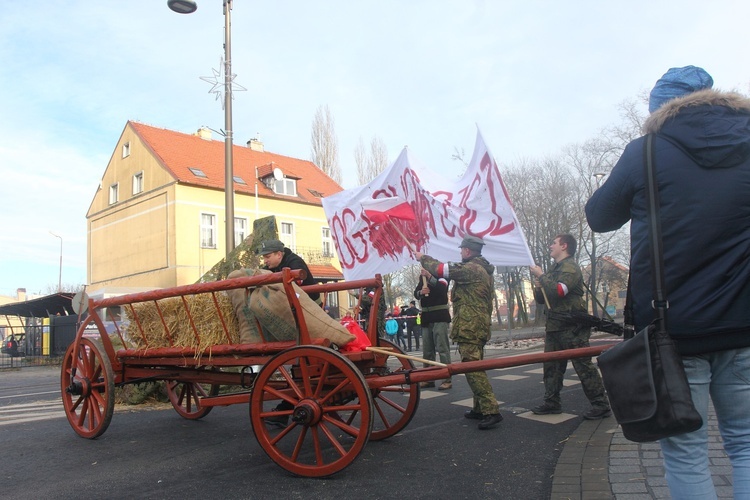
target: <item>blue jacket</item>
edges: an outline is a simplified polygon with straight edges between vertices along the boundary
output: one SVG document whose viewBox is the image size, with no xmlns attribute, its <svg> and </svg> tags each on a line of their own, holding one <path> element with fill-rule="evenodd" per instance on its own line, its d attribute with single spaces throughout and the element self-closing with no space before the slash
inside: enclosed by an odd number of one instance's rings
<svg viewBox="0 0 750 500">
<path fill-rule="evenodd" d="M 709 90 L 695 92 L 669 102 L 652 114 L 644 125 L 645 133 L 654 133 L 655 164 L 660 200 L 666 295 L 670 306 L 667 313 L 667 328 L 682 353 L 689 355 L 750 346 L 750 100 L 738 94 Z M 606 182 L 593 195 L 586 205 L 586 214 L 590 227 L 597 232 L 612 231 L 631 221 L 631 285 L 636 332 L 653 320 L 650 246 L 648 242 L 647 201 L 645 194 L 644 165 L 645 136 L 629 143 Z"/>
<path fill-rule="evenodd" d="M 385 331 L 387 335 L 396 335 L 399 329 L 399 327 L 398 323 L 395 319 L 391 318 L 389 318 L 385 323 Z"/>
</svg>

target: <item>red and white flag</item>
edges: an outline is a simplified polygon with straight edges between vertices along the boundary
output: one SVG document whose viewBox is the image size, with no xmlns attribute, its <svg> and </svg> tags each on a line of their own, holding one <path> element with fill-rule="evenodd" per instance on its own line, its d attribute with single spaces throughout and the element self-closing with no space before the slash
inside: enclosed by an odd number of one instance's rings
<svg viewBox="0 0 750 500">
<path fill-rule="evenodd" d="M 460 179 L 449 182 L 425 167 L 406 147 L 391 166 L 366 185 L 347 190 L 325 197 L 322 201 L 344 276 L 348 280 L 365 279 L 394 272 L 416 262 L 414 252 L 419 251 L 444 262 L 460 260 L 459 244 L 465 235 L 481 237 L 485 243 L 482 254 L 489 262 L 497 266 L 528 266 L 534 263 L 497 166 L 478 130 L 474 153 L 465 173 Z"/>
<path fill-rule="evenodd" d="M 360 203 L 366 216 L 372 223 L 377 224 L 386 222 L 390 219 L 411 220 L 415 220 L 416 218 L 414 211 L 410 204 L 398 196 L 362 200 Z"/>
</svg>

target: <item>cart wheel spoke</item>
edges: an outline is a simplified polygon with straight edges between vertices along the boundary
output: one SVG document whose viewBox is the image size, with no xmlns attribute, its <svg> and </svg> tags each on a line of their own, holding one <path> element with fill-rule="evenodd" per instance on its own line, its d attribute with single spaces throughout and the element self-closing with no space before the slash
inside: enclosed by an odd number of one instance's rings
<svg viewBox="0 0 750 500">
<path fill-rule="evenodd" d="M 89 338 L 81 338 L 76 346 L 75 341 L 69 348 L 64 357 L 61 372 L 61 386 L 64 411 L 75 432 L 84 437 L 93 439 L 102 434 L 110 424 L 114 409 L 114 376 L 111 362 L 100 342 Z M 80 328 L 85 328 L 85 324 Z"/>
<path fill-rule="evenodd" d="M 392 436 L 401 431 L 412 419 L 419 405 L 420 395 L 418 384 L 398 384 L 372 390 L 373 403 L 375 410 L 373 429 L 371 437 L 372 440 L 381 440 Z M 414 366 L 411 360 L 390 355 L 387 362 L 394 373 L 403 370 L 413 370 Z M 398 346 L 385 339 L 378 339 L 378 346 L 391 349 L 397 353 L 404 353 Z"/>
<path fill-rule="evenodd" d="M 193 382 L 187 382 L 171 380 L 167 382 L 166 387 L 168 397 L 174 409 L 184 418 L 191 420 L 196 420 L 202 418 L 208 414 L 214 408 L 211 406 L 203 407 L 200 403 L 201 398 L 209 396 L 215 396 L 219 394 L 220 384 L 205 384 Z"/>
<path fill-rule="evenodd" d="M 373 419 L 372 400 L 363 375 L 351 361 L 336 351 L 317 346 L 298 346 L 279 353 L 267 362 L 256 378 L 250 401 L 250 415 L 254 433 L 260 445 L 272 460 L 285 469 L 297 475 L 308 477 L 323 477 L 332 475 L 349 465 L 359 454 L 369 438 Z M 289 424 L 281 430 L 277 427 L 285 423 Z M 279 372 L 286 384 L 279 382 Z"/>
</svg>

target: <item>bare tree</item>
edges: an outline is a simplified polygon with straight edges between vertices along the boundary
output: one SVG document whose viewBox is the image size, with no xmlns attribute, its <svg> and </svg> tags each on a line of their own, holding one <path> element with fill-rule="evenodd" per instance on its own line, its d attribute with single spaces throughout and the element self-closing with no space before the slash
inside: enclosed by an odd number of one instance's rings
<svg viewBox="0 0 750 500">
<path fill-rule="evenodd" d="M 648 102 L 648 94 L 644 91 L 636 98 L 622 101 L 619 106 L 620 112 L 623 122 L 607 129 L 602 132 L 602 135 L 609 138 L 610 142 L 614 143 L 620 154 L 628 143 L 642 135 L 642 127 L 647 115 L 642 111 Z"/>
<path fill-rule="evenodd" d="M 360 136 L 354 150 L 354 157 L 358 178 L 359 185 L 363 185 L 369 182 L 366 175 L 367 166 L 367 154 L 363 138 Z"/>
<path fill-rule="evenodd" d="M 388 165 L 388 155 L 387 148 L 383 140 L 377 136 L 373 136 L 370 145 L 370 155 L 366 156 L 364 143 L 361 137 L 354 150 L 355 162 L 357 167 L 358 179 L 360 185 L 367 184 L 385 170 Z"/>
<path fill-rule="evenodd" d="M 342 180 L 342 176 L 338 156 L 338 142 L 335 130 L 335 123 L 328 105 L 322 105 L 317 108 L 312 124 L 311 135 L 311 160 L 336 182 L 341 184 Z"/>
<path fill-rule="evenodd" d="M 534 261 L 546 271 L 550 265 L 548 245 L 557 234 L 574 231 L 580 223 L 579 213 L 583 210 L 575 205 L 578 200 L 574 178 L 569 168 L 558 159 L 549 158 L 542 160 L 525 159 L 510 167 L 506 167 L 502 175 L 520 223 L 525 235 Z M 522 321 L 527 318 L 525 298 L 523 292 L 523 281 L 528 278 L 528 268 L 518 268 L 508 276 L 509 307 L 518 304 Z M 543 322 L 543 314 L 536 313 L 536 322 Z"/>
</svg>

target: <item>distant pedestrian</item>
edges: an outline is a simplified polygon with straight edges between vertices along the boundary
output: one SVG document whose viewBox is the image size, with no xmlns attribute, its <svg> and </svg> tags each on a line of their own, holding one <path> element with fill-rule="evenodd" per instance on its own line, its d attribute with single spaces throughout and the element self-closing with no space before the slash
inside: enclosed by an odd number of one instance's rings
<svg viewBox="0 0 750 500">
<path fill-rule="evenodd" d="M 401 314 L 404 319 L 404 329 L 408 344 L 409 351 L 412 351 L 412 338 L 414 341 L 414 346 L 416 350 L 420 350 L 420 330 L 416 325 L 417 317 L 420 312 L 416 305 L 416 301 L 411 301 L 409 307 L 402 307 Z"/>
<path fill-rule="evenodd" d="M 397 320 L 393 318 L 393 314 L 389 313 L 386 316 L 385 326 L 385 330 L 388 340 L 396 345 L 399 341 L 403 342 L 403 341 L 398 334 L 400 327 Z"/>
</svg>

